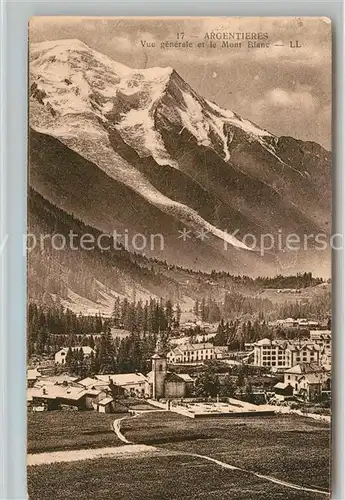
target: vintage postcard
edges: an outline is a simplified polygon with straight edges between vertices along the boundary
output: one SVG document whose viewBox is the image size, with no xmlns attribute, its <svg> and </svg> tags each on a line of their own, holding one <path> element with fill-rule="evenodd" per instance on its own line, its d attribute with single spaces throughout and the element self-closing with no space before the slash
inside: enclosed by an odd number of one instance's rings
<svg viewBox="0 0 345 500">
<path fill-rule="evenodd" d="M 331 228 L 331 136 L 332 40 L 330 19 L 313 17 L 263 18 L 147 18 L 33 17 L 29 26 L 29 131 L 27 361 L 28 489 L 30 500 L 112 500 L 163 499 L 302 500 L 327 498 L 330 494 L 331 362 L 331 250 L 339 243 Z"/>
</svg>

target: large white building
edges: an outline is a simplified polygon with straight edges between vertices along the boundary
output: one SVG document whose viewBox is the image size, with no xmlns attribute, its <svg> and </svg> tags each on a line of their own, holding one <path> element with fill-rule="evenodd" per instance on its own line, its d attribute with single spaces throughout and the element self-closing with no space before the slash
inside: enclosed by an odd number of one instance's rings
<svg viewBox="0 0 345 500">
<path fill-rule="evenodd" d="M 173 349 L 170 350 L 167 355 L 167 360 L 168 364 L 188 364 L 203 363 L 203 362 L 215 359 L 224 359 L 228 357 L 228 346 L 215 346 L 209 342 L 203 342 L 201 343 L 186 343 L 178 345 Z"/>
<path fill-rule="evenodd" d="M 212 343 L 205 342 L 207 343 L 195 343 L 197 344 L 188 343 L 177 347 L 169 351 L 167 355 L 167 360 L 168 364 L 183 364 L 198 363 L 214 359 L 216 358 L 215 349 Z"/>
<path fill-rule="evenodd" d="M 254 343 L 254 366 L 269 367 L 275 370 L 281 370 L 285 368 L 289 368 L 300 363 L 313 363 L 320 364 L 320 347 L 313 342 L 307 341 L 296 342 L 280 340 L 271 340 L 266 338 Z"/>
</svg>

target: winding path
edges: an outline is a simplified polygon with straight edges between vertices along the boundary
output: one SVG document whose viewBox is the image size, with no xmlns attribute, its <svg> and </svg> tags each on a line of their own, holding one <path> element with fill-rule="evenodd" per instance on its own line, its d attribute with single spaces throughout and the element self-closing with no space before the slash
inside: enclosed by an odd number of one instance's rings
<svg viewBox="0 0 345 500">
<path fill-rule="evenodd" d="M 257 472 L 248 470 L 229 464 L 208 456 L 185 452 L 181 452 L 173 451 L 174 454 L 181 455 L 191 456 L 197 458 L 203 459 L 216 464 L 223 468 L 233 470 L 237 470 L 257 477 L 282 486 L 297 490 L 314 493 L 325 495 L 329 497 L 330 492 L 325 490 L 305 487 L 289 482 L 280 480 L 271 476 L 261 474 Z M 123 417 L 114 421 L 114 430 L 117 436 L 120 440 L 128 445 L 130 444 L 135 445 L 127 439 L 121 431 L 121 422 L 125 419 L 130 418 L 134 418 L 138 415 L 134 415 L 133 417 Z M 150 446 L 151 449 L 156 449 L 157 451 L 160 449 Z"/>
<path fill-rule="evenodd" d="M 108 457 L 121 457 L 146 454 L 151 455 L 166 453 L 177 455 L 182 455 L 194 457 L 208 461 L 228 470 L 237 470 L 285 487 L 292 489 L 330 496 L 329 491 L 301 486 L 290 482 L 280 480 L 271 476 L 265 475 L 238 467 L 205 455 L 158 448 L 156 447 L 143 444 L 136 444 L 128 440 L 121 431 L 121 424 L 123 420 L 130 418 L 136 418 L 138 414 L 128 417 L 127 416 L 117 419 L 113 423 L 113 428 L 115 433 L 119 440 L 123 442 L 124 446 L 114 447 L 109 447 L 90 449 L 62 451 L 31 454 L 27 455 L 27 465 L 29 466 L 49 464 L 63 462 L 70 462 Z"/>
<path fill-rule="evenodd" d="M 289 482 L 280 480 L 271 476 L 264 475 L 256 472 L 240 468 L 241 467 L 234 466 L 218 460 L 207 456 L 196 454 L 188 453 L 184 453 L 184 454 L 204 459 L 217 464 L 224 468 L 228 469 L 241 471 L 255 476 L 259 478 L 264 479 L 271 482 L 294 489 L 303 491 L 310 492 L 327 495 L 327 496 L 331 495 L 329 491 L 305 487 Z"/>
<path fill-rule="evenodd" d="M 147 454 L 156 454 L 158 450 L 154 447 L 146 445 L 133 444 L 115 447 L 109 447 L 75 450 L 62 451 L 28 454 L 27 459 L 27 466 L 34 466 L 65 462 L 72 462 L 84 460 L 97 459 L 106 457 L 109 458 L 122 457 Z"/>
</svg>

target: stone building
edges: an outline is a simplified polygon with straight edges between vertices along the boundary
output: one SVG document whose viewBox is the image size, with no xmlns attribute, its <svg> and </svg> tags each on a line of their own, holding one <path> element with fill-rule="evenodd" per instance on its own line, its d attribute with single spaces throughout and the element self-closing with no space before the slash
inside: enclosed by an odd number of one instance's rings
<svg viewBox="0 0 345 500">
<path fill-rule="evenodd" d="M 146 395 L 154 399 L 166 398 L 167 399 L 182 398 L 188 396 L 193 385 L 193 379 L 187 374 L 178 374 L 167 370 L 167 358 L 160 345 L 157 344 L 156 352 L 152 357 L 152 370 L 147 374 Z"/>
</svg>

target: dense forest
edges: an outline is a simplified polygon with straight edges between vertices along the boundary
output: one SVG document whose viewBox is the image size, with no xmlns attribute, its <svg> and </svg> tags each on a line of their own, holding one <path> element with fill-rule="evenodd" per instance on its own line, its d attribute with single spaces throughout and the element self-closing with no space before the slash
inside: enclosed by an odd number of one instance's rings
<svg viewBox="0 0 345 500">
<path fill-rule="evenodd" d="M 153 296 L 160 296 L 169 297 L 174 300 L 179 296 L 179 286 L 177 282 L 147 266 L 148 260 L 139 254 L 131 253 L 126 250 L 109 235 L 107 242 L 110 250 L 104 251 L 95 244 L 91 251 L 75 242 L 80 242 L 83 236 L 88 235 L 95 243 L 102 233 L 94 228 L 86 225 L 75 217 L 52 205 L 30 187 L 29 202 L 29 244 L 30 248 L 28 254 L 28 291 L 30 299 L 52 305 L 61 299 L 68 299 L 68 292 L 70 288 L 76 293 L 92 301 L 97 302 L 102 299 L 102 294 L 113 291 L 125 295 L 130 295 L 135 287 L 146 289 Z M 73 240 L 70 239 L 73 231 Z M 35 238 L 37 244 L 33 245 Z"/>
<path fill-rule="evenodd" d="M 174 306 L 170 300 L 165 301 L 152 299 L 144 303 L 142 301 L 130 302 L 126 299 L 115 299 L 113 313 L 111 318 L 105 318 L 100 315 L 88 316 L 77 315 L 68 309 L 61 307 L 52 307 L 30 303 L 28 309 L 27 346 L 28 356 L 45 354 L 52 355 L 62 347 L 68 347 L 86 345 L 96 349 L 98 365 L 103 372 L 106 364 L 111 365 L 113 370 L 124 371 L 130 368 L 137 369 L 152 355 L 159 334 L 163 343 L 167 348 L 170 337 L 171 331 L 179 326 L 181 311 L 179 305 Z M 81 354 L 77 350 L 70 355 L 71 362 L 76 362 Z M 105 363 L 103 354 L 108 351 L 113 353 L 111 363 L 109 360 Z M 117 337 L 124 329 L 127 333 L 127 338 Z"/>
<path fill-rule="evenodd" d="M 217 301 L 212 298 L 204 299 L 195 301 L 193 309 L 195 316 L 205 322 L 217 322 L 222 319 L 229 320 L 239 318 L 243 318 L 263 320 L 273 320 L 291 317 L 296 319 L 299 318 L 305 318 L 319 320 L 323 320 L 330 314 L 331 308 L 331 294 L 330 290 L 325 290 L 309 299 L 290 301 L 286 301 L 282 303 L 273 302 L 266 298 L 246 296 L 237 292 L 232 292 L 226 293 L 223 301 Z"/>
<path fill-rule="evenodd" d="M 198 277 L 203 280 L 208 280 L 207 283 L 215 284 L 220 282 L 231 283 L 251 289 L 257 289 L 261 288 L 270 289 L 302 289 L 324 283 L 323 277 L 314 277 L 311 272 L 298 273 L 293 275 L 277 275 L 273 277 L 264 276 L 252 277 L 245 275 L 235 275 L 225 271 L 220 271 L 212 270 L 211 273 L 206 273 L 200 270 L 195 270 L 167 263 L 167 261 L 162 261 L 155 258 L 149 258 L 148 261 L 151 265 L 152 269 L 161 270 L 165 267 L 173 271 L 178 271 Z"/>
<path fill-rule="evenodd" d="M 228 345 L 230 350 L 245 350 L 245 343 L 252 343 L 264 338 L 274 339 L 289 340 L 303 339 L 309 337 L 309 330 L 301 328 L 287 328 L 271 326 L 266 322 L 257 320 L 253 321 L 245 321 L 237 319 L 233 321 L 226 321 L 222 320 L 219 324 L 216 336 L 214 338 L 214 345 Z"/>
<path fill-rule="evenodd" d="M 304 273 L 298 273 L 295 275 L 287 275 L 289 276 L 278 275 L 274 277 L 258 277 L 254 279 L 255 283 L 265 288 L 282 289 L 301 289 L 313 286 L 316 286 L 324 282 L 322 278 L 313 277 L 311 272 L 306 272 Z"/>
<path fill-rule="evenodd" d="M 84 356 L 82 349 L 68 350 L 66 357 L 66 361 L 63 370 L 80 377 L 93 376 L 97 374 L 120 373 L 142 372 L 147 373 L 151 367 L 151 357 L 154 352 L 157 340 L 157 335 L 151 333 L 142 335 L 133 332 L 126 338 L 113 337 L 109 328 L 107 326 L 104 332 L 93 342 L 92 346 L 94 350 L 89 358 Z M 92 342 L 92 337 L 86 339 L 88 343 Z"/>
</svg>

